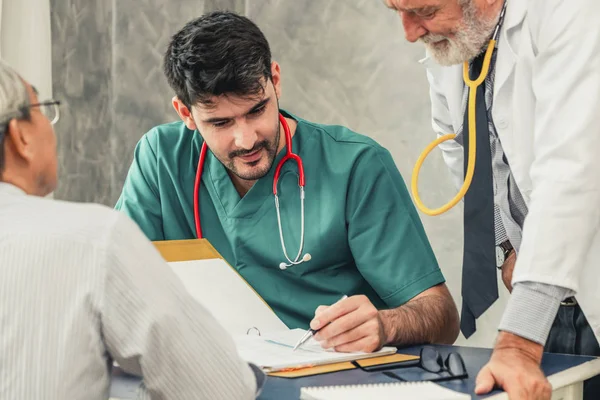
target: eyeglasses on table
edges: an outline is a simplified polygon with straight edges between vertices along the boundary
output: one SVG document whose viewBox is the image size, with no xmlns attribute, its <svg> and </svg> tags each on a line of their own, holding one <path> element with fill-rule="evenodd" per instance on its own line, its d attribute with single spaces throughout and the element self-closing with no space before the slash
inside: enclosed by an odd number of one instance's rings
<svg viewBox="0 0 600 400">
<path fill-rule="evenodd" d="M 421 349 L 419 359 L 397 363 L 368 367 L 363 367 L 362 369 L 369 372 L 383 371 L 384 374 L 395 379 L 404 380 L 402 372 L 394 373 L 392 369 L 420 368 L 426 372 L 438 375 L 434 377 L 430 376 L 422 380 L 441 381 L 468 378 L 467 370 L 462 356 L 458 353 L 452 352 L 444 357 L 436 348 L 430 346 L 426 346 Z"/>
</svg>

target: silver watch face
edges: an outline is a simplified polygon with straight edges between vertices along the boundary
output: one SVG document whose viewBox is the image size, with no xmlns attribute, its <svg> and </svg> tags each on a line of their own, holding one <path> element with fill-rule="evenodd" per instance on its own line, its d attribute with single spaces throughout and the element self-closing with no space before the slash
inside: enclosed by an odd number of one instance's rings
<svg viewBox="0 0 600 400">
<path fill-rule="evenodd" d="M 497 246 L 495 247 L 496 251 L 496 264 L 499 269 L 503 264 L 505 260 L 504 251 L 500 246 Z"/>
</svg>

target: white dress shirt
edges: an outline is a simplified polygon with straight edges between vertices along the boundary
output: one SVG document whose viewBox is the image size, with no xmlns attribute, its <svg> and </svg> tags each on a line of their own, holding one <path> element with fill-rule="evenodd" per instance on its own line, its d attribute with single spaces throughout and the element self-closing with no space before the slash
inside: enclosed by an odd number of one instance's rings
<svg viewBox="0 0 600 400">
<path fill-rule="evenodd" d="M 190 296 L 154 247 L 128 217 L 103 206 L 71 203 L 29 196 L 14 186 L 0 182 L 0 399 L 108 399 L 113 359 L 126 371 L 143 377 L 147 393 L 152 399 L 250 399 L 256 396 L 257 383 L 252 368 L 239 357 L 232 339 L 210 314 Z"/>
</svg>

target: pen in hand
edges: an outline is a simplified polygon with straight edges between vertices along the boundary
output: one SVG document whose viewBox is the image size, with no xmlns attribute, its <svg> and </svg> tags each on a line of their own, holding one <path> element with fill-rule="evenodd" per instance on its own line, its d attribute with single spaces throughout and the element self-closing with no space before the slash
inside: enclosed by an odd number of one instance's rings
<svg viewBox="0 0 600 400">
<path fill-rule="evenodd" d="M 297 343 L 294 347 L 293 350 L 294 351 L 298 349 L 301 346 L 313 336 L 320 330 L 324 328 L 322 327 L 316 330 L 309 328 L 307 331 Z M 335 303 L 333 304 L 336 304 L 341 301 L 347 298 L 349 296 L 345 295 L 344 295 Z"/>
</svg>

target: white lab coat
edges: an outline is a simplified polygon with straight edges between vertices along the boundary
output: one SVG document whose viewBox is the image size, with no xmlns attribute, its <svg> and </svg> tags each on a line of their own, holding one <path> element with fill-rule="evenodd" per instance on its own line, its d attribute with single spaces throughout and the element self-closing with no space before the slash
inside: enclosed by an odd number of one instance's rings
<svg viewBox="0 0 600 400">
<path fill-rule="evenodd" d="M 532 281 L 561 286 L 572 289 L 600 343 L 600 21 L 600 0 L 508 0 L 506 15 L 499 39 L 492 114 L 498 134 L 516 182 L 528 206 L 529 212 L 525 222 L 523 237 L 512 282 Z M 463 122 L 462 98 L 463 94 L 462 65 L 441 67 L 428 57 L 421 61 L 426 65 L 431 90 L 433 127 L 438 135 L 456 132 Z M 463 148 L 453 140 L 441 145 L 444 158 L 459 187 L 463 181 Z"/>
</svg>

